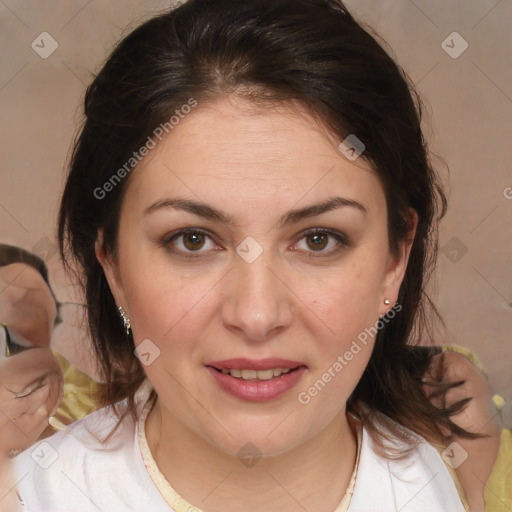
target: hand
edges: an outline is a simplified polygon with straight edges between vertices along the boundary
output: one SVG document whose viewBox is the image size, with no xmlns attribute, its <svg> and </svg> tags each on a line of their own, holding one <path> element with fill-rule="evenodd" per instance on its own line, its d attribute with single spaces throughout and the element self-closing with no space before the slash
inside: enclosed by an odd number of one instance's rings
<svg viewBox="0 0 512 512">
<path fill-rule="evenodd" d="M 63 393 L 63 376 L 58 362 L 49 347 L 35 347 L 10 357 L 0 359 L 0 455 L 4 456 L 23 449 L 36 442 L 39 437 L 48 425 L 48 418 L 54 414 L 60 403 Z"/>
</svg>

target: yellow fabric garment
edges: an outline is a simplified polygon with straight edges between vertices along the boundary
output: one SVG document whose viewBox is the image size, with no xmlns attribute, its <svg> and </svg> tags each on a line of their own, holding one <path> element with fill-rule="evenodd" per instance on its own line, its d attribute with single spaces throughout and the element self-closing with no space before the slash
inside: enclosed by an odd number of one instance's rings
<svg viewBox="0 0 512 512">
<path fill-rule="evenodd" d="M 512 430 L 505 428 L 501 430 L 499 453 L 490 477 L 486 483 L 484 492 L 485 510 L 491 512 L 510 512 L 512 509 Z M 473 352 L 467 348 L 456 345 L 444 345 L 442 351 L 452 351 L 460 353 L 464 355 L 487 377 L 487 373 Z M 499 395 L 494 395 L 492 398 L 497 411 L 500 411 L 506 401 Z"/>
<path fill-rule="evenodd" d="M 493 469 L 491 476 L 487 482 L 484 493 L 484 498 L 486 506 L 486 511 L 493 512 L 510 512 L 512 509 L 512 431 L 504 428 L 501 432 L 501 439 L 498 457 Z"/>
<path fill-rule="evenodd" d="M 95 381 L 76 367 L 70 364 L 68 360 L 57 351 L 51 350 L 58 361 L 63 373 L 64 387 L 62 400 L 56 413 L 50 421 L 50 425 L 43 433 L 41 437 L 46 437 L 55 433 L 55 430 L 62 430 L 68 425 L 84 417 L 99 408 L 98 394 L 103 385 Z"/>
</svg>

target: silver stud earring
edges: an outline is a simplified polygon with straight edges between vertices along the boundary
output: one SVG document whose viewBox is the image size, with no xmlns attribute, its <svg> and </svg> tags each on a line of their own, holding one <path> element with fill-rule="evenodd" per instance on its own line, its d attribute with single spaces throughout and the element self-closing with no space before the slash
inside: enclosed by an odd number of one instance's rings
<svg viewBox="0 0 512 512">
<path fill-rule="evenodd" d="M 390 304 L 390 300 L 389 299 L 385 299 L 384 302 L 385 305 L 389 305 Z"/>
<path fill-rule="evenodd" d="M 130 333 L 131 323 L 129 318 L 127 317 L 126 313 L 123 309 L 122 306 L 119 306 L 118 309 L 120 315 L 123 321 L 123 326 L 126 333 L 128 336 Z"/>
</svg>

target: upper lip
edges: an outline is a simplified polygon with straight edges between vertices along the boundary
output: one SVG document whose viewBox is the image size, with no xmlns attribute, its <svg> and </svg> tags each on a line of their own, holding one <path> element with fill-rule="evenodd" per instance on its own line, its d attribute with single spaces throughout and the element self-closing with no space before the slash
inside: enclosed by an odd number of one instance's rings
<svg viewBox="0 0 512 512">
<path fill-rule="evenodd" d="M 224 369 L 237 369 L 241 370 L 245 369 L 260 370 L 265 370 L 277 368 L 288 368 L 292 369 L 301 366 L 305 366 L 303 363 L 295 361 L 278 358 L 252 359 L 244 358 L 234 358 L 230 359 L 211 362 L 205 365 L 221 370 Z"/>
</svg>

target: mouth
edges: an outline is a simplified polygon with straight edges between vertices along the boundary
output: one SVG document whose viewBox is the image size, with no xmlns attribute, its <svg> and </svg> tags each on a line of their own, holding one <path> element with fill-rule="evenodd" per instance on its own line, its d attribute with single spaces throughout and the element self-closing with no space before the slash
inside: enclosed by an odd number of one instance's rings
<svg viewBox="0 0 512 512">
<path fill-rule="evenodd" d="M 262 360 L 234 359 L 209 363 L 205 366 L 220 388 L 231 395 L 243 400 L 254 401 L 265 401 L 274 399 L 284 394 L 297 384 L 307 367 L 300 362 L 274 358 Z"/>
<path fill-rule="evenodd" d="M 294 368 L 282 368 L 280 367 L 263 370 L 226 368 L 219 369 L 214 367 L 214 369 L 221 373 L 241 380 L 248 381 L 258 380 L 261 381 L 267 381 L 280 376 L 285 375 L 298 369 L 298 367 Z"/>
</svg>

